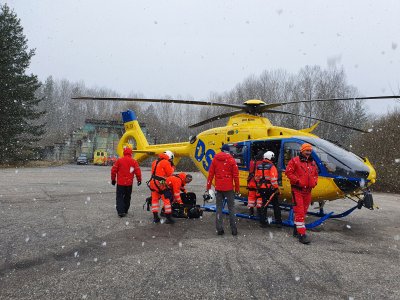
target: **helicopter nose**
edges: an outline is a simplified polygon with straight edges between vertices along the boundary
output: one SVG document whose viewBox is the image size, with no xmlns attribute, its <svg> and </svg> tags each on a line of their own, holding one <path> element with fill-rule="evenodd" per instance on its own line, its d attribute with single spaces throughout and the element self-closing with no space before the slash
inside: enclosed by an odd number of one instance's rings
<svg viewBox="0 0 400 300">
<path fill-rule="evenodd" d="M 367 179 L 370 183 L 370 184 L 374 184 L 376 181 L 376 172 L 374 168 L 370 162 L 366 157 L 365 159 L 365 163 L 366 165 L 369 169 L 369 175 Z"/>
<path fill-rule="evenodd" d="M 361 180 L 359 179 L 353 179 L 342 177 L 337 177 L 339 178 L 334 178 L 334 181 L 337 186 L 340 190 L 346 194 L 354 191 L 360 188 L 361 184 Z"/>
</svg>

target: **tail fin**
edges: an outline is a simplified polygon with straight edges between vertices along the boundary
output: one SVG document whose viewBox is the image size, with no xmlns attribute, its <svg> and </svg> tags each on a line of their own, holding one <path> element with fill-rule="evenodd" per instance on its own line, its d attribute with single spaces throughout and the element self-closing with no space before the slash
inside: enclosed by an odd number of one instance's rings
<svg viewBox="0 0 400 300">
<path fill-rule="evenodd" d="M 125 132 L 119 142 L 117 151 L 119 156 L 122 157 L 123 155 L 123 147 L 128 144 L 136 143 L 136 149 L 139 150 L 146 149 L 149 145 L 147 140 L 137 120 L 136 114 L 132 110 L 128 110 L 122 113 L 122 117 L 124 125 Z M 142 161 L 148 157 L 148 153 L 135 153 L 135 160 Z"/>
</svg>

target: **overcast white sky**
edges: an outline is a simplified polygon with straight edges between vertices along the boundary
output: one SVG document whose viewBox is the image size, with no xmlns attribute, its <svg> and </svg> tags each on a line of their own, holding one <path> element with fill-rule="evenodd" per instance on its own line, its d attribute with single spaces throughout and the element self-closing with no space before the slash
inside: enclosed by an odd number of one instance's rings
<svg viewBox="0 0 400 300">
<path fill-rule="evenodd" d="M 400 1 L 352 0 L 334 1 L 312 0 L 270 1 L 265 0 L 253 1 L 181 0 L 126 1 L 74 0 L 65 1 L 57 0 L 5 0 L 20 18 L 31 48 L 36 48 L 36 56 L 32 59 L 31 70 L 43 80 L 50 75 L 58 79 L 65 78 L 71 81 L 83 80 L 88 86 L 108 87 L 126 96 L 131 92 L 142 93 L 145 97 L 178 96 L 191 96 L 197 100 L 205 99 L 211 92 L 221 92 L 229 90 L 251 74 L 258 75 L 264 70 L 282 69 L 295 73 L 307 65 L 319 65 L 325 68 L 330 60 L 344 66 L 350 84 L 355 85 L 364 96 L 391 95 L 400 90 Z M 389 107 L 400 106 L 395 100 L 367 102 L 372 111 L 383 114 Z"/>
</svg>

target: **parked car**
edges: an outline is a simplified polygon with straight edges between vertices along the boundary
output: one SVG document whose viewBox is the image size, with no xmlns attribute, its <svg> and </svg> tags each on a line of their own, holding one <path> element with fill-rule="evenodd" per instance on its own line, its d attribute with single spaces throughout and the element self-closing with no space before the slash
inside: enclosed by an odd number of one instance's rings
<svg viewBox="0 0 400 300">
<path fill-rule="evenodd" d="M 77 159 L 77 163 L 78 165 L 83 164 L 88 165 L 88 161 L 87 154 L 80 154 L 80 155 Z"/>
<path fill-rule="evenodd" d="M 114 165 L 115 161 L 116 162 L 118 158 L 118 156 L 114 155 L 110 155 L 112 156 L 107 157 L 107 165 L 111 166 Z"/>
</svg>

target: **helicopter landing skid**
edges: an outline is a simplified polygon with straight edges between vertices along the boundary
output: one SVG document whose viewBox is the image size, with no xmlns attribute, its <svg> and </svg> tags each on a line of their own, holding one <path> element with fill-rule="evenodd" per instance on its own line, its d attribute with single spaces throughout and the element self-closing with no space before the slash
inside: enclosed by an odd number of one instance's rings
<svg viewBox="0 0 400 300">
<path fill-rule="evenodd" d="M 306 224 L 306 228 L 309 229 L 314 228 L 319 226 L 328 219 L 333 218 L 342 218 L 352 213 L 355 209 L 359 208 L 359 203 L 357 205 L 343 212 L 338 214 L 334 214 L 334 212 L 327 213 L 327 214 L 323 212 L 323 210 L 317 213 L 313 212 L 309 212 L 306 214 L 310 215 L 320 217 L 313 222 Z M 289 211 L 289 215 L 287 219 L 282 221 L 282 224 L 289 227 L 294 227 L 294 217 L 293 206 L 283 204 L 280 209 L 284 210 Z M 259 216 L 251 215 L 244 213 L 236 213 L 235 216 L 242 218 L 254 220 L 259 220 Z M 216 204 L 204 204 L 202 207 L 205 211 L 216 212 Z M 229 215 L 229 211 L 227 209 L 223 209 L 221 213 Z M 223 208 L 226 204 L 226 201 L 223 202 Z M 276 221 L 272 220 L 272 225 Z M 273 207 L 270 204 L 269 207 Z"/>
</svg>

